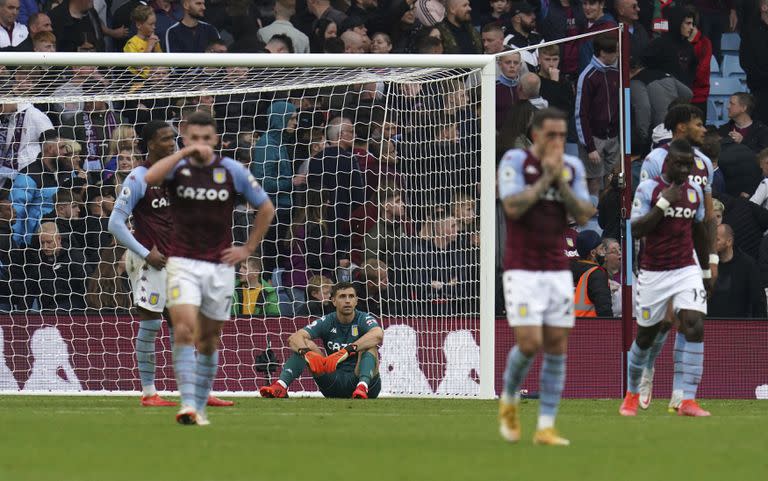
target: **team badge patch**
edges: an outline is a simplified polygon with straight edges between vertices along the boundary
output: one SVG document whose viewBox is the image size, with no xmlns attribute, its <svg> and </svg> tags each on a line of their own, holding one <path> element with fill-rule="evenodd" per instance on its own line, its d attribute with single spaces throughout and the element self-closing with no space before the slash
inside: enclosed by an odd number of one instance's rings
<svg viewBox="0 0 768 481">
<path fill-rule="evenodd" d="M 159 300 L 159 294 L 157 293 L 151 293 L 149 299 L 150 306 L 151 305 L 157 305 L 157 304 Z"/>
<path fill-rule="evenodd" d="M 687 195 L 689 202 L 694 203 L 696 203 L 697 199 L 697 196 L 695 190 L 691 189 L 688 189 L 687 191 Z"/>
<path fill-rule="evenodd" d="M 649 178 L 649 175 L 647 171 L 643 169 L 642 171 L 641 169 L 640 179 L 641 181 L 646 180 Z"/>
<path fill-rule="evenodd" d="M 184 168 L 180 170 L 180 174 L 187 177 L 191 176 L 191 172 L 188 168 Z"/>
<path fill-rule="evenodd" d="M 705 167 L 705 165 L 702 159 L 698 157 L 695 157 L 695 165 L 696 165 L 698 169 L 704 169 Z"/>
<path fill-rule="evenodd" d="M 121 194 L 119 194 L 123 197 L 130 197 L 131 193 L 130 187 L 124 186 L 121 191 Z"/>
<path fill-rule="evenodd" d="M 648 308 L 642 308 L 641 311 L 641 316 L 644 321 L 649 321 L 651 316 L 650 313 L 650 309 Z"/>
<path fill-rule="evenodd" d="M 568 237 L 566 240 L 567 246 L 573 248 L 574 246 L 574 242 L 572 238 Z"/>
<path fill-rule="evenodd" d="M 640 208 L 642 204 L 641 200 L 638 198 L 636 198 L 633 202 L 633 207 L 636 208 Z"/>
<path fill-rule="evenodd" d="M 226 182 L 226 169 L 222 168 L 214 168 L 213 171 L 213 181 L 217 184 L 222 184 Z"/>
<path fill-rule="evenodd" d="M 179 298 L 180 296 L 180 288 L 178 287 L 172 287 L 170 291 L 170 297 L 175 300 Z"/>
<path fill-rule="evenodd" d="M 518 313 L 519 317 L 524 318 L 528 317 L 528 307 L 527 303 L 524 303 L 519 305 L 518 309 Z"/>
<path fill-rule="evenodd" d="M 351 329 L 352 336 L 358 337 L 358 327 L 357 325 L 353 325 Z"/>
</svg>

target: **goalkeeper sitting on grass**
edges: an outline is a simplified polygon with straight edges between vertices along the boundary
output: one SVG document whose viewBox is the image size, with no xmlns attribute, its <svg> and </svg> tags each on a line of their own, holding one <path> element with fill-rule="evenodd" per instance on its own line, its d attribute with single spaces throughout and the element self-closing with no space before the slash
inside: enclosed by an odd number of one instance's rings
<svg viewBox="0 0 768 481">
<path fill-rule="evenodd" d="M 261 397 L 280 398 L 288 397 L 288 387 L 308 366 L 320 391 L 327 398 L 355 398 L 364 399 L 377 397 L 381 388 L 381 383 L 378 373 L 378 347 L 383 341 L 383 330 L 372 315 L 356 310 L 358 300 L 353 284 L 341 281 L 332 288 L 331 297 L 336 311 L 314 321 L 290 336 L 288 341 L 293 354 L 284 364 L 278 381 L 269 386 L 265 386 L 260 389 Z M 321 339 L 328 356 L 323 356 L 322 352 L 312 339 Z"/>
</svg>

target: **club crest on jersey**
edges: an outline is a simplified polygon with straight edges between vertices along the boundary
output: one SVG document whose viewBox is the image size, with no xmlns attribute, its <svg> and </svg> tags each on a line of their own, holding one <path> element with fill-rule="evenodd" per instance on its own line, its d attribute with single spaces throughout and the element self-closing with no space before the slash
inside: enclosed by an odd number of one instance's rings
<svg viewBox="0 0 768 481">
<path fill-rule="evenodd" d="M 650 308 L 647 308 L 645 307 L 641 309 L 641 316 L 644 321 L 649 321 L 651 316 L 650 315 Z"/>
<path fill-rule="evenodd" d="M 566 242 L 568 247 L 573 248 L 574 246 L 574 242 L 572 238 L 568 237 L 567 239 L 566 237 Z"/>
<path fill-rule="evenodd" d="M 358 327 L 357 325 L 353 325 L 351 329 L 352 336 L 358 337 Z"/>
<path fill-rule="evenodd" d="M 119 194 L 123 197 L 130 197 L 131 193 L 131 191 L 129 187 L 128 186 L 124 186 L 121 191 L 121 194 Z"/>
<path fill-rule="evenodd" d="M 695 190 L 691 189 L 688 189 L 687 191 L 687 195 L 689 202 L 694 203 L 696 203 L 697 199 L 697 196 Z"/>
<path fill-rule="evenodd" d="M 696 165 L 698 169 L 702 169 L 702 171 L 705 167 L 705 165 L 702 159 L 698 157 L 696 157 L 694 158 L 695 162 L 695 166 Z"/>
<path fill-rule="evenodd" d="M 157 293 L 151 293 L 149 299 L 150 306 L 151 305 L 157 305 L 157 304 L 159 300 L 159 294 Z"/>
<path fill-rule="evenodd" d="M 222 168 L 214 168 L 213 171 L 213 181 L 217 184 L 224 184 L 226 181 L 226 169 Z"/>
</svg>

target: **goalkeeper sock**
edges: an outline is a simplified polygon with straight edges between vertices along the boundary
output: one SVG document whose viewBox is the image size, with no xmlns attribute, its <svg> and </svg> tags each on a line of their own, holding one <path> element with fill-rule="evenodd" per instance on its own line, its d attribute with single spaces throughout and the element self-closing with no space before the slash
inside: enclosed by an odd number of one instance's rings
<svg viewBox="0 0 768 481">
<path fill-rule="evenodd" d="M 515 402 L 519 401 L 519 389 L 522 383 L 525 379 L 532 363 L 533 357 L 526 357 L 520 350 L 516 344 L 510 351 L 508 356 L 507 363 L 503 378 L 504 382 L 504 388 L 502 398 L 507 402 Z"/>
<path fill-rule="evenodd" d="M 683 353 L 686 349 L 687 342 L 684 335 L 680 332 L 676 332 L 673 354 L 674 365 L 673 384 L 673 391 L 683 391 Z"/>
<path fill-rule="evenodd" d="M 139 326 L 139 330 L 136 338 L 135 347 L 137 362 L 142 389 L 142 395 L 146 397 L 152 396 L 156 394 L 155 383 L 154 385 L 156 366 L 156 354 L 155 343 L 157 335 L 161 328 L 161 320 L 141 320 Z"/>
<path fill-rule="evenodd" d="M 303 357 L 297 353 L 293 353 L 291 357 L 286 361 L 279 376 L 279 380 L 283 382 L 286 387 L 288 386 L 301 375 L 307 364 Z"/>
<path fill-rule="evenodd" d="M 695 399 L 698 386 L 701 380 L 703 372 L 704 346 L 704 342 L 687 342 L 684 350 L 682 354 L 682 367 L 683 371 L 682 378 L 683 399 L 688 400 Z"/>
<path fill-rule="evenodd" d="M 642 375 L 643 370 L 647 364 L 649 349 L 644 350 L 639 347 L 635 341 L 632 345 L 628 356 L 627 379 L 628 391 L 634 394 L 639 393 L 639 385 Z"/>
<path fill-rule="evenodd" d="M 540 404 L 538 424 L 537 429 L 539 430 L 553 427 L 564 385 L 566 370 L 566 354 L 550 354 L 544 353 L 543 360 L 540 376 Z"/>
<path fill-rule="evenodd" d="M 196 365 L 195 350 L 193 345 L 176 345 L 173 352 L 174 369 L 181 400 L 181 404 L 186 407 L 196 407 L 195 399 L 196 377 Z"/>
<path fill-rule="evenodd" d="M 375 355 L 368 351 L 366 351 L 359 354 L 361 357 L 359 363 L 359 381 L 365 383 L 366 387 L 370 384 L 372 379 L 374 375 L 374 371 L 376 367 L 377 360 Z"/>
<path fill-rule="evenodd" d="M 648 358 L 646 366 L 649 370 L 654 368 L 656 359 L 663 348 L 668 336 L 669 331 L 663 332 L 659 331 L 656 336 L 651 346 L 648 350 Z"/>
<path fill-rule="evenodd" d="M 196 372 L 197 382 L 195 388 L 196 407 L 198 411 L 204 411 L 218 368 L 219 354 L 217 349 L 210 356 L 198 352 L 197 359 Z"/>
</svg>

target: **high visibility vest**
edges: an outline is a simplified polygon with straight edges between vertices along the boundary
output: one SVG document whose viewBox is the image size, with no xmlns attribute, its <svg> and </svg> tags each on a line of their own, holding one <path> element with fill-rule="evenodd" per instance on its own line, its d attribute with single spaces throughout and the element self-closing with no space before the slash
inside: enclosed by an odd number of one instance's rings
<svg viewBox="0 0 768 481">
<path fill-rule="evenodd" d="M 597 313 L 594 305 L 588 294 L 588 286 L 589 278 L 593 272 L 599 269 L 599 266 L 596 266 L 583 273 L 579 280 L 575 290 L 575 297 L 574 301 L 575 307 L 575 317 L 597 317 Z"/>
</svg>

